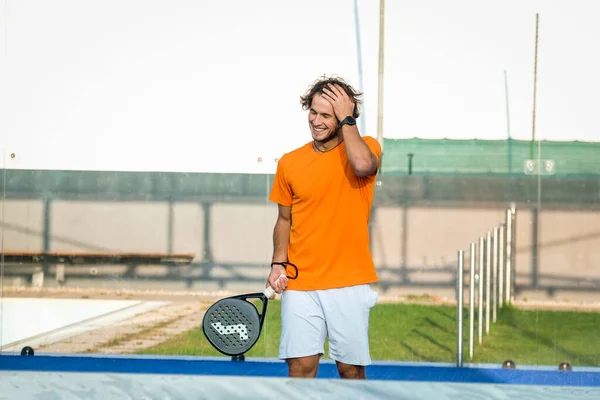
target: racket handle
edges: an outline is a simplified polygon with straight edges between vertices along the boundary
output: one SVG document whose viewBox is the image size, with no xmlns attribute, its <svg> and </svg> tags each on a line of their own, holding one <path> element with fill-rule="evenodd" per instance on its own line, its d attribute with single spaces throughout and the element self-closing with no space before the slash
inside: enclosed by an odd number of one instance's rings
<svg viewBox="0 0 600 400">
<path fill-rule="evenodd" d="M 274 293 L 275 295 L 275 289 L 270 286 L 268 286 L 263 292 L 264 295 L 268 298 L 270 298 Z M 281 274 L 279 278 L 277 279 L 276 283 L 280 281 L 279 280 L 286 277 L 285 274 Z"/>
<path fill-rule="evenodd" d="M 263 294 L 268 298 L 270 298 L 274 293 L 275 295 L 275 290 L 270 286 L 263 291 Z"/>
</svg>

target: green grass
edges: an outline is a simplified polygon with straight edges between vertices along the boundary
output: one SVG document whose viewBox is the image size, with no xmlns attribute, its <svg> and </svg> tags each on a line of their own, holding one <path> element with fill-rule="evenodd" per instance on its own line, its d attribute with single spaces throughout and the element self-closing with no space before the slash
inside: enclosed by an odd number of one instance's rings
<svg viewBox="0 0 600 400">
<path fill-rule="evenodd" d="M 600 366 L 600 313 L 508 309 L 499 310 L 497 322 L 491 325 L 489 336 L 484 333 L 482 345 L 477 344 L 477 316 L 475 316 L 475 336 L 474 359 L 468 359 L 468 309 L 464 315 L 464 341 L 463 350 L 465 362 L 486 363 L 500 363 L 509 358 L 519 365 L 557 365 L 565 359 L 575 366 Z M 456 342 L 456 308 L 449 306 L 406 304 L 378 304 L 371 312 L 370 340 L 372 359 L 379 360 L 444 362 L 455 362 Z M 138 352 L 142 354 L 223 356 L 209 344 L 202 333 L 202 328 L 185 332 L 158 345 Z M 246 357 L 276 357 L 280 332 L 280 301 L 270 301 L 262 336 L 254 347 L 247 353 Z"/>
<path fill-rule="evenodd" d="M 483 344 L 475 347 L 474 362 L 501 362 L 506 359 L 511 359 L 518 364 L 549 365 L 556 365 L 565 360 L 576 366 L 600 366 L 600 312 L 585 312 L 526 310 L 512 308 L 499 313 L 497 324 L 491 325 L 489 337 L 484 336 Z"/>
</svg>

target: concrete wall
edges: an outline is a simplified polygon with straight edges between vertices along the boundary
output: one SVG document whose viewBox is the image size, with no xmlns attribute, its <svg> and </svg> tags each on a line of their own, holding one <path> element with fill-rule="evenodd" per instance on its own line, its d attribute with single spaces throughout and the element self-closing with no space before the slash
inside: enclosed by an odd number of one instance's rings
<svg viewBox="0 0 600 400">
<path fill-rule="evenodd" d="M 187 267 L 148 267 L 140 269 L 132 281 L 122 278 L 127 266 L 111 266 L 99 268 L 95 277 L 88 275 L 89 267 L 67 267 L 67 285 L 105 285 L 118 284 L 124 287 L 185 287 L 184 277 L 196 277 L 187 287 L 196 289 L 233 288 L 253 288 L 265 277 L 272 250 L 272 231 L 276 216 L 276 207 L 270 204 L 217 202 L 207 207 L 205 202 L 129 201 L 6 199 L 3 203 L 2 237 L 5 251 L 64 250 L 132 252 L 192 252 L 196 254 L 193 264 Z M 465 206 L 429 203 L 409 206 L 378 205 L 373 215 L 371 230 L 373 255 L 383 283 L 381 290 L 388 294 L 423 293 L 453 297 L 457 250 L 462 249 L 466 251 L 465 269 L 469 266 L 468 255 L 469 245 L 505 220 L 505 206 Z M 517 210 L 516 237 L 517 242 L 516 263 L 518 296 L 582 299 L 598 298 L 600 276 L 600 210 L 542 210 L 539 214 L 538 247 L 534 246 L 534 211 L 519 206 Z M 163 276 L 169 268 L 180 268 L 182 281 L 154 282 L 148 276 Z M 6 265 L 5 284 L 13 284 L 15 273 L 25 271 L 26 267 Z M 207 221 L 209 238 L 204 236 Z"/>
</svg>

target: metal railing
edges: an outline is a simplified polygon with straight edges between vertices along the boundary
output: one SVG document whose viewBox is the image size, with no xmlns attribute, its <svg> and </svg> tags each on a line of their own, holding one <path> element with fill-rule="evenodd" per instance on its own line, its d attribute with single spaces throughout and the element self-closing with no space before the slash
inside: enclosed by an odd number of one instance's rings
<svg viewBox="0 0 600 400">
<path fill-rule="evenodd" d="M 506 210 L 504 222 L 498 225 L 479 238 L 478 243 L 472 242 L 469 248 L 469 284 L 468 288 L 469 326 L 469 342 L 468 346 L 469 360 L 474 358 L 475 328 L 475 317 L 477 313 L 477 343 L 481 345 L 485 336 L 489 335 L 492 326 L 497 320 L 497 310 L 511 304 L 513 300 L 515 253 L 515 236 L 516 208 L 512 203 L 510 207 Z M 458 253 L 456 288 L 457 302 L 457 338 L 456 361 L 457 367 L 462 367 L 464 360 L 463 352 L 464 336 L 463 328 L 464 302 L 464 272 L 465 252 L 461 248 Z"/>
</svg>

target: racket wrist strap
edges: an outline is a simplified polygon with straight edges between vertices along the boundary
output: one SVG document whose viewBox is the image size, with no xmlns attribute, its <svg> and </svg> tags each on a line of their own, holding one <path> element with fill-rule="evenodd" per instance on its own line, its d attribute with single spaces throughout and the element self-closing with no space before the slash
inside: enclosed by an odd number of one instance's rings
<svg viewBox="0 0 600 400">
<path fill-rule="evenodd" d="M 288 263 L 289 262 L 284 261 L 282 262 L 273 262 L 271 263 L 271 267 L 272 269 L 274 265 L 278 265 L 283 267 L 285 268 Z"/>
<path fill-rule="evenodd" d="M 272 269 L 274 265 L 279 265 L 283 267 L 286 272 L 285 276 L 289 279 L 296 279 L 298 275 L 298 268 L 294 264 L 287 261 L 277 262 L 275 262 L 275 261 L 271 263 L 271 269 Z M 291 271 L 294 271 L 292 273 L 288 275 L 289 271 L 288 269 L 289 267 Z"/>
</svg>

